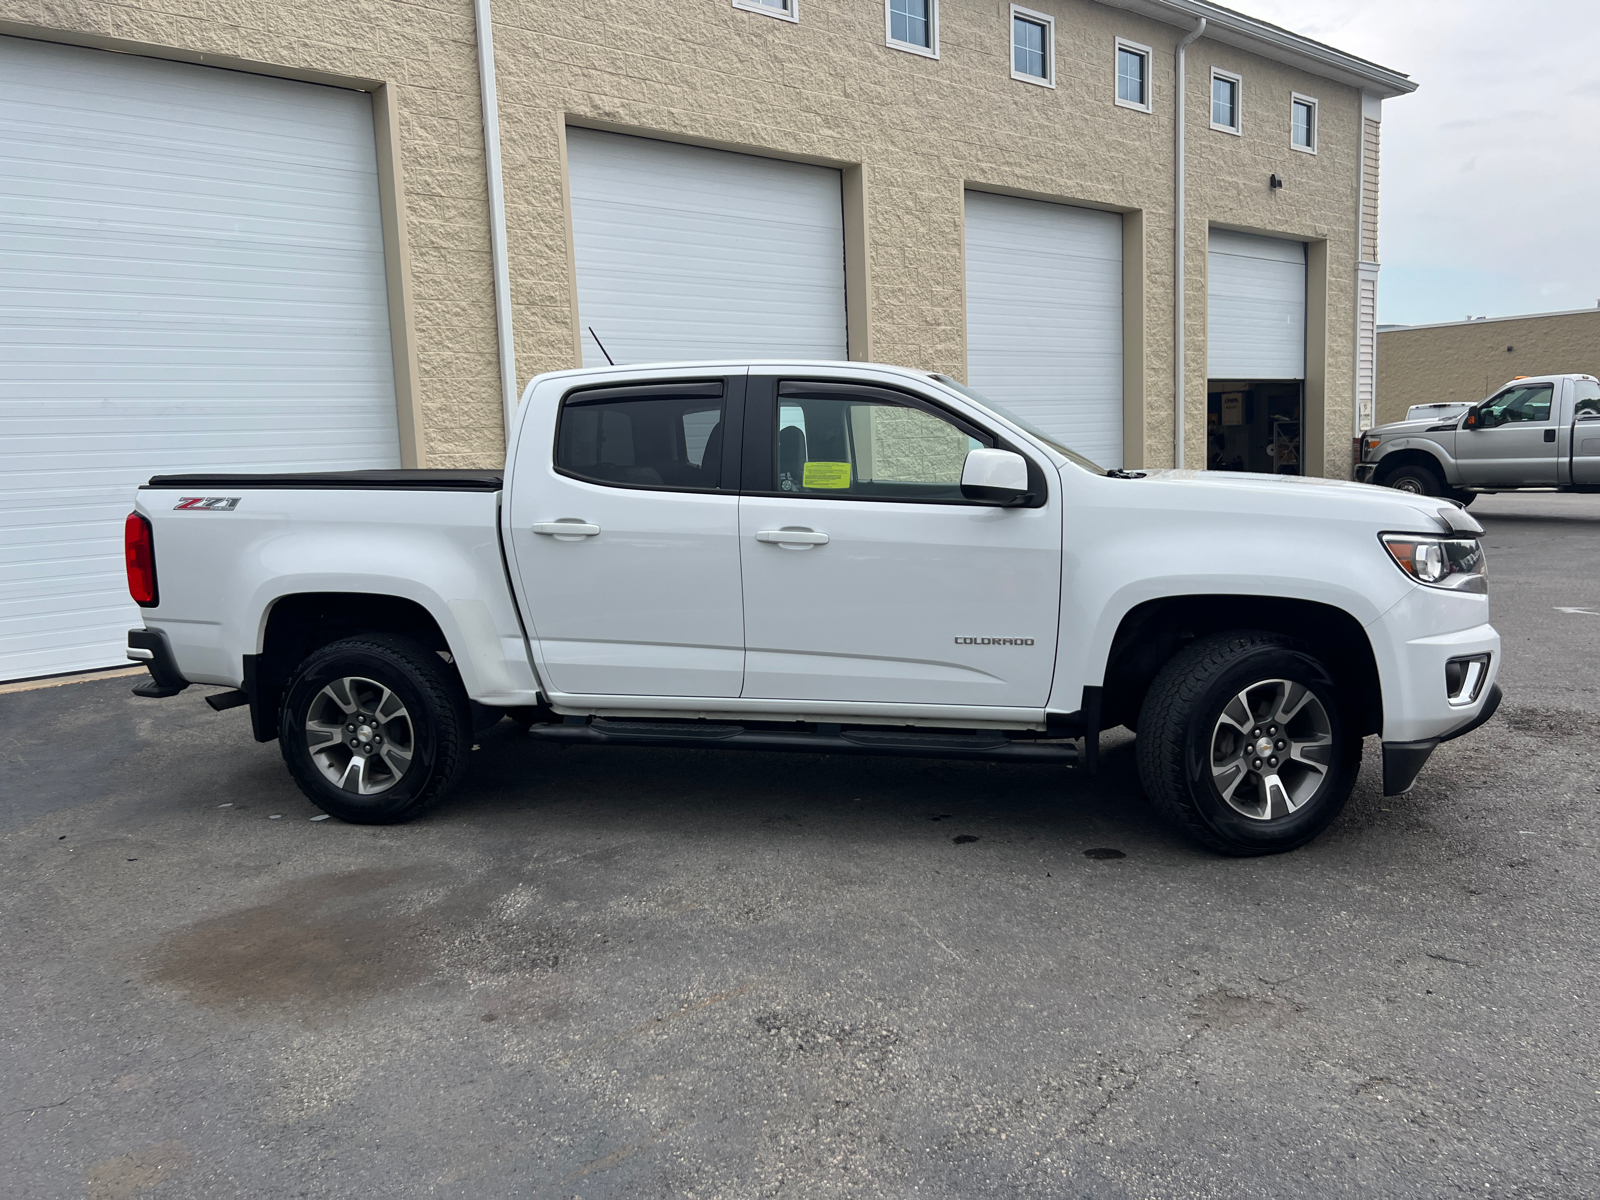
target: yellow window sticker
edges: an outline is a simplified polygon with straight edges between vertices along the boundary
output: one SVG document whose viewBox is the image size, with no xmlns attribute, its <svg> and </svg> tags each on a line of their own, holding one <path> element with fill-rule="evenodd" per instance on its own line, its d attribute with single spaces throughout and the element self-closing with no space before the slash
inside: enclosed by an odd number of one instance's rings
<svg viewBox="0 0 1600 1200">
<path fill-rule="evenodd" d="M 847 462 L 808 462 L 804 465 L 802 485 L 808 489 L 848 489 L 851 484 L 851 465 Z"/>
</svg>

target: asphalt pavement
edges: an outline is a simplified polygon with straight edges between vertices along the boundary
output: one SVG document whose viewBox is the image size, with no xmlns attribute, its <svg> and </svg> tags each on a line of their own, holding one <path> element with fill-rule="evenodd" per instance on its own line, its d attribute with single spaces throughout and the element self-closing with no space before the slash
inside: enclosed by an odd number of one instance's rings
<svg viewBox="0 0 1600 1200">
<path fill-rule="evenodd" d="M 1197 849 L 1157 820 L 1139 791 L 1127 734 L 1107 734 L 1097 777 L 1055 767 L 528 745 L 509 722 L 484 735 L 454 802 L 408 827 L 364 828 L 317 820 L 271 746 L 251 740 L 245 710 L 212 713 L 199 686 L 167 701 L 140 701 L 124 677 L 0 695 L 0 1016 L 0 1195 L 23 1197 L 931 1197 L 1592 1197 L 1600 1193 L 1600 922 L 1600 496 L 1484 496 L 1494 619 L 1505 637 L 1504 707 L 1486 728 L 1441 748 L 1409 796 L 1381 798 L 1375 741 L 1350 807 L 1314 845 L 1281 857 L 1229 861 Z"/>
</svg>

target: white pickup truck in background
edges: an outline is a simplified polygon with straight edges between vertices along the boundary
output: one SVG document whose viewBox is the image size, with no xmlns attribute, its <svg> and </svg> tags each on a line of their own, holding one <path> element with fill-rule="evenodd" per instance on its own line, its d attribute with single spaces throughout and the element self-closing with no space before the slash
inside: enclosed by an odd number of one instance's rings
<svg viewBox="0 0 1600 1200">
<path fill-rule="evenodd" d="M 1159 808 L 1202 843 L 1230 855 L 1278 852 L 1306 843 L 1336 817 L 1354 785 L 1365 735 L 1381 735 L 1385 794 L 1407 790 L 1438 743 L 1482 725 L 1499 702 L 1500 639 L 1490 623 L 1481 527 L 1455 504 L 1344 481 L 1179 471 L 1106 472 L 948 377 L 859 363 L 765 362 L 603 368 L 541 375 L 523 394 L 505 471 L 385 471 L 319 475 L 158 476 L 141 489 L 128 523 L 129 587 L 146 612 L 128 647 L 153 676 L 138 692 L 159 698 L 197 682 L 238 689 L 207 699 L 217 709 L 249 703 L 256 738 L 278 739 L 291 775 L 317 805 L 349 822 L 395 822 L 418 815 L 461 775 L 475 731 L 508 716 L 546 742 L 958 757 L 1093 768 L 1102 729 L 1135 728 L 1141 783 Z"/>
<path fill-rule="evenodd" d="M 1478 493 L 1530 489 L 1600 493 L 1600 381 L 1589 375 L 1566 374 L 1516 378 L 1478 404 L 1413 406 L 1404 421 L 1375 427 L 1362 433 L 1356 479 L 1426 496 L 1442 496 L 1468 506 Z"/>
</svg>

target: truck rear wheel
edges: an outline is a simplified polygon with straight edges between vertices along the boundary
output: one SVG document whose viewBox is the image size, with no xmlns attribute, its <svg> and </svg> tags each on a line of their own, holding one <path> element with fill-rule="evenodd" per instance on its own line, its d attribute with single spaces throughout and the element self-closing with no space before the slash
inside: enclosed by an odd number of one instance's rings
<svg viewBox="0 0 1600 1200">
<path fill-rule="evenodd" d="M 1178 653 L 1159 673 L 1146 696 L 1139 718 L 1137 756 L 1142 785 L 1159 810 L 1203 845 L 1227 855 L 1245 856 L 1284 852 L 1310 842 L 1338 816 L 1354 787 L 1361 756 L 1361 739 L 1346 728 L 1328 670 L 1290 638 L 1262 632 L 1241 631 L 1201 637 Z"/>
<path fill-rule="evenodd" d="M 342 639 L 313 652 L 294 672 L 285 688 L 280 713 L 280 747 L 292 777 L 314 804 L 341 820 L 363 824 L 394 824 L 414 818 L 444 795 L 463 770 L 472 730 L 471 712 L 459 680 L 431 650 L 407 639 L 382 634 Z"/>
</svg>

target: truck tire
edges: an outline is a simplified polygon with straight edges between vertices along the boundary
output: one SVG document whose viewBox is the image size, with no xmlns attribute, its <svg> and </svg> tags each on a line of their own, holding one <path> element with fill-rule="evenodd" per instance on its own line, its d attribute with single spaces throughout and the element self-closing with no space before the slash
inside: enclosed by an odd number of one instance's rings
<svg viewBox="0 0 1600 1200">
<path fill-rule="evenodd" d="M 1432 497 L 1443 496 L 1447 490 L 1442 479 L 1434 469 L 1422 464 L 1406 464 L 1397 468 L 1384 478 L 1384 485 L 1408 493 Z"/>
<path fill-rule="evenodd" d="M 1321 663 L 1290 637 L 1248 630 L 1200 637 L 1182 650 L 1159 672 L 1141 706 L 1136 754 L 1142 784 L 1158 810 L 1201 844 L 1224 855 L 1245 856 L 1280 853 L 1310 842 L 1339 815 L 1355 784 L 1361 757 L 1361 740 L 1344 721 L 1330 675 Z"/>
<path fill-rule="evenodd" d="M 281 752 L 296 783 L 314 804 L 343 821 L 361 824 L 392 824 L 411 820 L 443 797 L 462 772 L 471 742 L 472 716 L 460 678 L 432 651 L 410 639 L 376 634 L 342 639 L 316 650 L 294 670 L 284 690 L 279 723 Z"/>
</svg>

